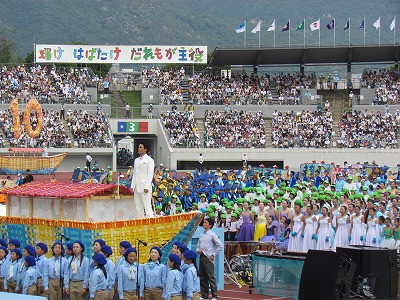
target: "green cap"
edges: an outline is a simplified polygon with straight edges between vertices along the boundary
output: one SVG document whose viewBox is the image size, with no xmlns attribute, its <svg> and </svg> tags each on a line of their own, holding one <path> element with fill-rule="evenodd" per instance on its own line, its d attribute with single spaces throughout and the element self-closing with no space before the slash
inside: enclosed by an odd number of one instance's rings
<svg viewBox="0 0 400 300">
<path fill-rule="evenodd" d="M 214 213 L 210 213 L 209 216 L 211 218 L 215 218 L 216 215 Z"/>
<path fill-rule="evenodd" d="M 156 206 L 155 209 L 158 210 L 162 210 L 162 206 Z"/>
</svg>

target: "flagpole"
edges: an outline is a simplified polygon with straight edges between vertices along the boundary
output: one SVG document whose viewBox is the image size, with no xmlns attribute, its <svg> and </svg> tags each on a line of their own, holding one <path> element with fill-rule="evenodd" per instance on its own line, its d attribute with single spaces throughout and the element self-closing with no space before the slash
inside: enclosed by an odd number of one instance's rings
<svg viewBox="0 0 400 300">
<path fill-rule="evenodd" d="M 320 22 L 321 22 L 319 17 L 319 47 L 320 49 L 320 33 L 321 23 Z"/>
<path fill-rule="evenodd" d="M 333 27 L 334 31 L 334 49 L 335 47 L 335 39 L 336 25 L 335 18 L 333 19 L 334 25 L 334 29 Z"/>
<path fill-rule="evenodd" d="M 394 25 L 395 25 L 393 29 L 394 33 L 394 46 L 396 43 L 396 17 L 394 17 Z"/>
<path fill-rule="evenodd" d="M 261 23 L 260 23 L 259 34 L 259 50 L 261 47 Z M 258 21 L 260 22 L 261 22 L 262 21 Z"/>
<path fill-rule="evenodd" d="M 378 23 L 379 27 L 378 30 L 379 28 L 379 36 L 378 40 L 379 46 L 380 48 L 380 34 L 381 30 L 380 17 L 379 18 L 379 25 Z"/>
<path fill-rule="evenodd" d="M 303 20 L 304 24 L 303 22 L 304 26 L 303 35 L 303 40 L 304 46 L 303 46 L 305 49 L 305 30 L 306 26 L 305 23 L 305 19 Z"/>
<path fill-rule="evenodd" d="M 363 18 L 364 22 L 364 46 L 365 48 L 365 44 L 366 30 L 365 17 Z"/>
<path fill-rule="evenodd" d="M 247 32 L 246 24 L 246 20 L 244 21 L 245 25 L 244 38 L 244 48 L 246 48 L 246 30 Z"/>
<path fill-rule="evenodd" d="M 351 33 L 350 35 L 351 31 L 351 28 L 350 24 L 351 22 L 349 17 L 349 29 L 348 27 L 349 31 L 349 38 L 348 36 L 349 40 L 349 47 L 351 43 Z"/>
<path fill-rule="evenodd" d="M 274 31 L 273 29 L 274 33 L 274 50 L 275 48 L 275 37 L 276 27 L 275 18 L 274 21 Z"/>
<path fill-rule="evenodd" d="M 289 25 L 288 32 L 289 30 L 289 50 L 290 48 L 290 18 L 288 23 Z"/>
</svg>

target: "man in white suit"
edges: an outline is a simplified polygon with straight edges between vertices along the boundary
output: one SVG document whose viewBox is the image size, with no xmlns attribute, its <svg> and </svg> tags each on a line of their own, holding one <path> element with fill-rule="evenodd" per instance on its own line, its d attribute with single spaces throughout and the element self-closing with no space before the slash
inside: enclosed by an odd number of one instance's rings
<svg viewBox="0 0 400 300">
<path fill-rule="evenodd" d="M 133 173 L 131 185 L 134 195 L 134 215 L 138 218 L 145 218 L 145 214 L 148 219 L 149 218 L 153 217 L 154 213 L 152 209 L 151 201 L 152 191 L 152 182 L 154 174 L 154 160 L 146 154 L 150 146 L 145 142 L 140 142 L 138 147 L 138 151 L 139 157 L 135 159 L 133 169 Z"/>
</svg>

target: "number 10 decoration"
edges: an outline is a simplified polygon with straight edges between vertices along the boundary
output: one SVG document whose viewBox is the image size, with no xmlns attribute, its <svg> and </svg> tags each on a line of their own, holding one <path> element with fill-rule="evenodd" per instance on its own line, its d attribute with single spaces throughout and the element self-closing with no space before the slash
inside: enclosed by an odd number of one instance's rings
<svg viewBox="0 0 400 300">
<path fill-rule="evenodd" d="M 26 131 L 29 137 L 34 138 L 38 137 L 43 127 L 43 112 L 41 107 L 37 100 L 32 98 L 27 102 L 23 117 L 23 124 Z M 18 100 L 16 97 L 11 103 L 9 107 L 12 113 L 13 118 L 14 138 L 18 140 L 21 136 L 22 131 L 20 121 L 20 114 L 18 104 Z M 37 125 L 34 131 L 32 127 L 30 118 L 30 114 L 33 109 L 36 113 L 37 119 Z"/>
</svg>

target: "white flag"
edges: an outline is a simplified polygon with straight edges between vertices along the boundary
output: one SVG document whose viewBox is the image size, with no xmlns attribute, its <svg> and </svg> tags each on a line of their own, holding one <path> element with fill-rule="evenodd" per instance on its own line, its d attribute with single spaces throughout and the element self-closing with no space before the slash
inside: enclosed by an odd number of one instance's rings
<svg viewBox="0 0 400 300">
<path fill-rule="evenodd" d="M 320 29 L 320 19 L 310 24 L 310 27 L 311 31 L 318 30 Z"/>
<path fill-rule="evenodd" d="M 272 24 L 270 26 L 267 31 L 275 31 L 275 19 Z"/>
<path fill-rule="evenodd" d="M 380 27 L 380 19 L 379 17 L 377 21 L 373 23 L 373 25 L 378 31 Z"/>
<path fill-rule="evenodd" d="M 254 33 L 256 33 L 260 31 L 261 27 L 261 19 L 251 32 Z"/>
<path fill-rule="evenodd" d="M 395 16 L 392 22 L 391 21 L 390 30 L 393 31 L 395 29 L 396 25 L 395 23 L 397 22 L 395 22 L 396 20 Z"/>
</svg>

